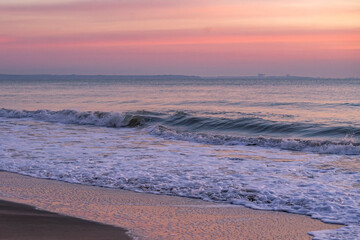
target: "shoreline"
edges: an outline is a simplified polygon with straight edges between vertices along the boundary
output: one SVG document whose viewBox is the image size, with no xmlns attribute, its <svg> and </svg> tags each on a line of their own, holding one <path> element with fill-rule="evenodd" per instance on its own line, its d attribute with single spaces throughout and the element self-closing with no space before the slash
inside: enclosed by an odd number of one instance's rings
<svg viewBox="0 0 360 240">
<path fill-rule="evenodd" d="M 307 216 L 282 212 L 257 210 L 250 209 L 242 206 L 208 202 L 202 200 L 171 196 L 140 193 L 124 190 L 97 187 L 74 184 L 53 180 L 35 178 L 13 173 L 0 171 L 0 199 L 12 202 L 30 205 L 43 210 L 75 218 L 83 219 L 93 222 L 115 226 L 121 231 L 128 230 L 131 237 L 138 239 L 255 239 L 312 239 L 308 232 L 321 230 L 336 229 L 344 225 L 327 224 Z"/>
</svg>

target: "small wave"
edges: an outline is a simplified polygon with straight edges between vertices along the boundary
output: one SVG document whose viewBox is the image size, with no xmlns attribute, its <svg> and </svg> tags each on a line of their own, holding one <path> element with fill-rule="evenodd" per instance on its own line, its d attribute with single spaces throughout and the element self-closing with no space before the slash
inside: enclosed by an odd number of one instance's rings
<svg viewBox="0 0 360 240">
<path fill-rule="evenodd" d="M 279 136 L 295 136 L 301 138 L 342 138 L 349 135 L 355 138 L 360 137 L 360 128 L 351 126 L 351 123 L 339 126 L 314 123 L 293 122 L 268 120 L 255 115 L 249 115 L 238 118 L 220 118 L 212 116 L 202 116 L 201 111 L 199 114 L 180 111 L 166 114 L 158 112 L 152 112 L 144 110 L 140 111 L 123 113 L 113 112 L 91 111 L 84 112 L 72 110 L 63 110 L 59 111 L 43 110 L 30 111 L 24 110 L 0 109 L 0 117 L 17 118 L 31 118 L 45 121 L 86 125 L 92 125 L 117 128 L 122 127 L 131 127 L 142 126 L 148 123 L 153 122 L 160 123 L 165 126 L 174 127 L 193 132 L 206 131 L 213 132 L 237 134 Z"/>
<path fill-rule="evenodd" d="M 250 137 L 209 134 L 205 133 L 197 133 L 172 129 L 161 125 L 157 125 L 150 130 L 150 133 L 161 137 L 169 139 L 189 141 L 208 144 L 223 145 L 238 145 L 255 146 L 277 148 L 285 150 L 299 151 L 303 151 L 315 153 L 327 154 L 360 155 L 360 143 L 349 139 L 344 139 L 340 141 L 318 140 L 287 139 L 281 138 Z"/>
<path fill-rule="evenodd" d="M 82 112 L 73 110 L 64 110 L 58 111 L 42 110 L 30 111 L 22 110 L 0 109 L 0 117 L 15 118 L 30 118 L 43 121 L 65 123 L 70 124 L 91 125 L 117 128 L 124 127 L 135 127 L 143 125 L 147 122 L 154 119 L 150 116 L 145 116 L 140 114 L 122 113 L 109 112 L 93 111 Z"/>
<path fill-rule="evenodd" d="M 24 110 L 0 109 L 0 117 L 13 118 L 29 118 L 37 120 L 69 124 L 90 125 L 116 128 L 149 126 L 157 122 L 157 125 L 151 126 L 150 133 L 161 137 L 167 138 L 211 144 L 232 145 L 239 144 L 250 146 L 255 146 L 277 148 L 288 150 L 303 151 L 316 153 L 337 154 L 356 155 L 360 154 L 360 142 L 356 140 L 360 134 L 360 129 L 349 126 L 325 126 L 318 124 L 311 124 L 294 122 L 279 122 L 267 120 L 257 117 L 247 117 L 235 119 L 207 117 L 201 117 L 185 112 L 179 111 L 170 115 L 168 114 L 146 111 L 141 111 L 122 113 L 114 112 L 88 111 L 84 112 L 73 110 L 63 110 L 59 111 L 43 110 L 30 111 Z M 335 139 L 342 139 L 337 141 L 333 140 L 328 140 L 328 137 Z M 326 139 L 324 140 L 317 140 L 318 137 Z M 260 135 L 266 135 L 272 137 L 263 137 Z M 216 131 L 220 134 L 211 134 Z M 199 130 L 205 132 L 200 134 Z M 296 136 L 295 138 L 286 136 Z M 310 138 L 311 140 L 303 139 Z"/>
<path fill-rule="evenodd" d="M 341 138 L 349 135 L 355 138 L 360 137 L 360 128 L 351 126 L 351 123 L 339 126 L 326 124 L 312 123 L 277 121 L 269 120 L 262 118 L 261 113 L 258 115 L 249 115 L 238 118 L 222 118 L 203 116 L 198 116 L 184 112 L 177 112 L 163 119 L 162 124 L 166 126 L 175 127 L 191 131 L 216 131 L 224 133 L 224 132 L 253 134 L 279 136 L 296 136 L 302 138 L 315 137 L 330 137 Z"/>
</svg>

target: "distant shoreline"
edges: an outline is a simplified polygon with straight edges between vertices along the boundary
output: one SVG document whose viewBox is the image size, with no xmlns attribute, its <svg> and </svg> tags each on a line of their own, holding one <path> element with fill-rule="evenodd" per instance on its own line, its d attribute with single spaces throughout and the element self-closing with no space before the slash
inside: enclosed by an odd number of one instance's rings
<svg viewBox="0 0 360 240">
<path fill-rule="evenodd" d="M 340 78 L 328 77 L 330 78 L 322 77 L 317 77 L 295 76 L 290 75 L 278 76 L 256 75 L 258 76 L 208 76 L 210 77 L 191 75 L 173 75 L 169 74 L 159 75 L 106 75 L 102 74 L 94 75 L 70 74 L 0 74 L 0 80 L 360 80 L 360 78 L 356 77 L 348 77 Z"/>
</svg>

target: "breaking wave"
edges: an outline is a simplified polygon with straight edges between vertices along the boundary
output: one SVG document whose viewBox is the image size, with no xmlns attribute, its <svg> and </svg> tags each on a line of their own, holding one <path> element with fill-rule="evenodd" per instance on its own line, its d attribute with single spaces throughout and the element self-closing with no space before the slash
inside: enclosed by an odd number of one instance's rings
<svg viewBox="0 0 360 240">
<path fill-rule="evenodd" d="M 301 151 L 326 154 L 333 154 L 356 155 L 360 154 L 360 142 L 356 142 L 350 139 L 351 140 L 344 139 L 340 141 L 320 140 L 313 140 L 291 139 L 277 138 L 255 137 L 234 136 L 199 133 L 194 133 L 192 132 L 175 130 L 161 125 L 156 125 L 150 132 L 151 134 L 163 137 L 169 139 L 189 141 L 208 144 L 223 145 L 238 145 L 255 146 L 277 148 L 286 150 Z"/>
<path fill-rule="evenodd" d="M 30 111 L 24 110 L 0 109 L 0 117 L 13 118 L 29 118 L 43 121 L 70 124 L 91 125 L 116 128 L 129 127 L 150 127 L 149 133 L 163 138 L 219 145 L 240 145 L 265 147 L 296 151 L 301 151 L 325 154 L 360 155 L 360 142 L 356 140 L 360 135 L 360 129 L 355 127 L 347 126 L 326 126 L 318 124 L 291 122 L 279 122 L 263 119 L 259 117 L 247 117 L 235 119 L 207 117 L 203 117 L 190 114 L 183 112 L 177 112 L 173 114 L 168 114 L 145 111 L 141 111 L 125 113 L 93 111 L 88 111 L 84 112 L 73 110 L 63 110 L 59 111 L 43 110 Z M 219 132 L 219 134 L 213 134 L 213 132 Z"/>
<path fill-rule="evenodd" d="M 69 124 L 92 125 L 98 126 L 119 128 L 122 127 L 135 127 L 143 125 L 148 121 L 153 119 L 149 116 L 137 114 L 109 112 L 93 111 L 82 112 L 74 110 L 63 110 L 59 111 L 43 110 L 30 111 L 24 110 L 21 111 L 8 109 L 0 109 L 0 117 L 15 118 L 30 118 L 43 121 L 64 123 Z"/>
</svg>

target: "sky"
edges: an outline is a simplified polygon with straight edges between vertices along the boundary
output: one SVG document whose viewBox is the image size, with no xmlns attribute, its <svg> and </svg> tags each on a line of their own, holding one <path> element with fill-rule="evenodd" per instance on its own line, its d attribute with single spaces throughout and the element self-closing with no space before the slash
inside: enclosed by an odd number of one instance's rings
<svg viewBox="0 0 360 240">
<path fill-rule="evenodd" d="M 175 74 L 209 76 L 255 75 L 259 73 L 270 75 L 290 75 L 321 77 L 360 77 L 360 0 L 191 0 L 0 0 L 0 73 L 15 74 L 130 74 L 140 75 L 155 74 Z"/>
</svg>

